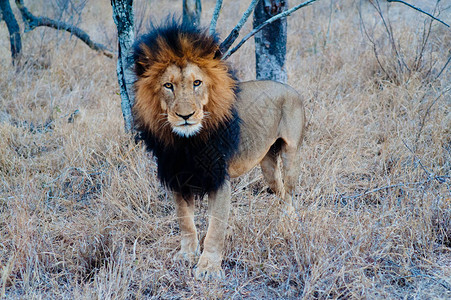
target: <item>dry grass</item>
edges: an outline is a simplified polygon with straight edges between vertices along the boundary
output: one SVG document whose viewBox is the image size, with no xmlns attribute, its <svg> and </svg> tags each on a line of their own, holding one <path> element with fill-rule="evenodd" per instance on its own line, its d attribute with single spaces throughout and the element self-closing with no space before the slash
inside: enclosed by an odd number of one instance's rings
<svg viewBox="0 0 451 300">
<path fill-rule="evenodd" d="M 258 169 L 233 182 L 233 204 L 224 262 L 226 278 L 222 283 L 201 283 L 194 280 L 190 269 L 172 261 L 179 239 L 173 204 L 156 179 L 154 161 L 124 133 L 115 70 L 115 62 L 93 52 L 75 39 L 49 29 L 37 29 L 24 35 L 24 67 L 17 71 L 10 65 L 7 27 L 0 23 L 0 293 L 8 299 L 59 298 L 69 299 L 212 298 L 397 298 L 402 299 L 451 298 L 451 288 L 450 107 L 450 66 L 436 79 L 450 54 L 451 34 L 444 26 L 434 23 L 420 66 L 414 67 L 422 35 L 424 17 L 400 5 L 392 5 L 389 15 L 399 52 L 407 67 L 399 67 L 380 18 L 368 1 L 362 1 L 362 17 L 369 36 L 377 46 L 379 62 L 361 25 L 358 11 L 360 1 L 321 1 L 289 18 L 288 72 L 290 84 L 305 96 L 308 113 L 308 131 L 303 149 L 302 173 L 296 195 L 297 222 L 284 235 L 279 231 L 276 198 L 267 194 Z M 101 42 L 114 44 L 114 27 L 108 2 L 89 1 L 80 24 Z M 231 58 L 240 78 L 245 80 L 254 78 L 253 46 L 251 41 Z M 218 23 L 223 37 L 247 5 L 226 1 L 225 9 Z M 152 3 L 148 10 L 157 21 L 180 1 Z M 198 202 L 197 219 L 202 234 L 206 229 L 206 201 Z M 209 20 L 214 2 L 204 1 L 204 20 Z M 73 123 L 68 123 L 68 118 L 76 109 L 80 112 Z M 449 9 L 440 15 L 450 24 Z M 39 11 L 39 3 L 33 3 L 35 11 Z"/>
</svg>

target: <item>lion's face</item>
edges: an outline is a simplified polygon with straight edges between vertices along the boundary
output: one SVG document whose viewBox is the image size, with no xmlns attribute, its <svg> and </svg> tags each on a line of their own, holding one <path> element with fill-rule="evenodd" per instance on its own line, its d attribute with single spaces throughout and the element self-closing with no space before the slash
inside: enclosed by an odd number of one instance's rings
<svg viewBox="0 0 451 300">
<path fill-rule="evenodd" d="M 135 84 L 135 101 L 133 110 L 138 129 L 142 131 L 148 131 L 161 142 L 166 145 L 174 144 L 178 137 L 185 137 L 206 140 L 222 124 L 232 117 L 232 108 L 236 99 L 235 94 L 236 82 L 227 65 L 218 54 L 219 45 L 214 37 L 202 32 L 194 31 L 190 33 L 182 32 L 180 27 L 169 29 L 157 29 L 154 33 L 144 36 L 135 43 L 133 56 L 135 73 L 137 77 Z"/>
<path fill-rule="evenodd" d="M 189 137 L 198 133 L 202 128 L 202 122 L 205 116 L 204 107 L 208 102 L 209 97 L 208 92 L 208 78 L 198 66 L 192 63 L 187 63 L 186 67 L 179 67 L 175 65 L 170 65 L 161 76 L 159 81 L 161 86 L 160 93 L 160 103 L 162 111 L 166 114 L 169 124 L 175 134 L 185 137 Z"/>
</svg>

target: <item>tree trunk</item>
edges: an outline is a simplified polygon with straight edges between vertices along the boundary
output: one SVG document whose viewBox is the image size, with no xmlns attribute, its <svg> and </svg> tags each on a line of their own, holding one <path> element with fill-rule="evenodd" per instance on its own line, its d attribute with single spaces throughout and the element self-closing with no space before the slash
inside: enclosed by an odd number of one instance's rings
<svg viewBox="0 0 451 300">
<path fill-rule="evenodd" d="M 200 24 L 201 11 L 202 9 L 201 4 L 201 0 L 183 0 L 183 23 L 193 24 L 195 26 L 199 26 Z"/>
<path fill-rule="evenodd" d="M 286 83 L 287 79 L 287 75 L 285 67 L 287 34 L 287 21 L 285 17 L 270 24 L 257 33 L 255 35 L 256 72 L 256 78 L 260 80 L 264 79 L 268 79 Z M 288 5 L 288 1 L 280 0 L 260 0 L 255 9 L 254 16 L 253 27 L 255 28 L 271 17 L 287 9 Z"/>
<path fill-rule="evenodd" d="M 6 23 L 9 32 L 10 38 L 11 52 L 13 61 L 13 65 L 16 60 L 20 57 L 22 49 L 21 37 L 20 32 L 20 28 L 16 19 L 11 9 L 10 5 L 9 0 L 0 0 L 0 11 L 2 18 Z"/>
<path fill-rule="evenodd" d="M 131 132 L 134 128 L 134 124 L 133 120 L 132 109 L 134 102 L 134 89 L 133 85 L 135 81 L 135 76 L 132 69 L 133 63 L 130 56 L 130 51 L 134 41 L 134 25 L 133 0 L 111 0 L 111 4 L 113 9 L 113 18 L 118 30 L 118 53 L 117 72 L 121 98 L 121 106 L 125 124 L 125 132 Z"/>
</svg>

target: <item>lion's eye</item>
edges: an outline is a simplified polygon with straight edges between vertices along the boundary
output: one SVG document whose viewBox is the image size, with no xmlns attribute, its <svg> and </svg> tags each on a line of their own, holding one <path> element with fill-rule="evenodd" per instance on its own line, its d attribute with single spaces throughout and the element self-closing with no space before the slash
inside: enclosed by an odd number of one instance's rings
<svg viewBox="0 0 451 300">
<path fill-rule="evenodd" d="M 165 83 L 163 86 L 168 89 L 172 89 L 171 90 L 173 89 L 173 84 L 171 83 Z"/>
<path fill-rule="evenodd" d="M 193 82 L 193 86 L 196 87 L 201 85 L 202 81 L 200 80 L 196 80 Z"/>
</svg>

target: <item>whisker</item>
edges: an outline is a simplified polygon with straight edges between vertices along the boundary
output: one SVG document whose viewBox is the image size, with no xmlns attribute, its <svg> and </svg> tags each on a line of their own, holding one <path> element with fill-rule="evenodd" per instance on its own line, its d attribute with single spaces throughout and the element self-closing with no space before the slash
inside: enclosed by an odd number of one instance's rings
<svg viewBox="0 0 451 300">
<path fill-rule="evenodd" d="M 170 125 L 170 122 L 166 119 L 165 121 L 164 119 L 164 123 L 163 121 L 157 130 L 160 130 L 164 128 L 165 126 Z"/>
<path fill-rule="evenodd" d="M 211 118 L 211 113 L 209 112 L 204 112 L 204 118 L 207 119 Z"/>
</svg>

